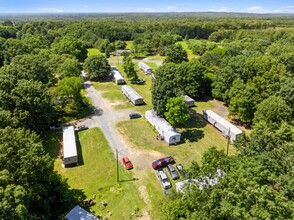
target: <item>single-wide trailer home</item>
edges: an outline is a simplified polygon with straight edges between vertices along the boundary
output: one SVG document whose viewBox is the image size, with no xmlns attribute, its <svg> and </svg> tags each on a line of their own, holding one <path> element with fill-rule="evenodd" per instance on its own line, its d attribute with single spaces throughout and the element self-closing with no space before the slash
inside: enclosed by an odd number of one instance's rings
<svg viewBox="0 0 294 220">
<path fill-rule="evenodd" d="M 123 85 L 122 88 L 122 92 L 128 99 L 129 100 L 135 105 L 139 105 L 144 103 L 143 97 L 138 94 L 133 88 L 127 85 Z"/>
<path fill-rule="evenodd" d="M 111 72 L 114 80 L 118 86 L 118 84 L 124 84 L 125 82 L 125 81 L 121 74 L 116 70 L 112 70 Z"/>
<path fill-rule="evenodd" d="M 154 110 L 149 110 L 145 112 L 145 117 L 148 121 L 157 131 L 160 135 L 162 137 L 163 137 L 166 142 L 171 145 L 179 143 L 181 140 L 181 134 L 176 131 L 165 119 L 158 116 Z"/>
<path fill-rule="evenodd" d="M 148 65 L 143 62 L 138 62 L 138 65 L 140 69 L 142 69 L 145 74 L 151 74 L 153 70 L 152 69 L 152 68 L 148 66 Z"/>
<path fill-rule="evenodd" d="M 190 97 L 187 95 L 185 95 L 184 98 L 185 102 L 187 103 L 189 107 L 191 107 L 195 106 L 195 100 Z"/>
<path fill-rule="evenodd" d="M 67 127 L 63 127 L 63 161 L 62 166 L 64 167 L 68 167 L 73 166 L 78 164 L 78 159 L 76 143 L 76 139 L 75 135 L 74 126 L 65 126 Z"/>
<path fill-rule="evenodd" d="M 210 110 L 204 110 L 203 112 L 203 116 L 206 120 L 220 131 L 221 131 L 222 135 L 226 137 L 227 138 L 229 137 L 231 141 L 235 141 L 237 139 L 238 135 L 242 134 L 242 131 L 232 124 L 214 112 Z"/>
</svg>

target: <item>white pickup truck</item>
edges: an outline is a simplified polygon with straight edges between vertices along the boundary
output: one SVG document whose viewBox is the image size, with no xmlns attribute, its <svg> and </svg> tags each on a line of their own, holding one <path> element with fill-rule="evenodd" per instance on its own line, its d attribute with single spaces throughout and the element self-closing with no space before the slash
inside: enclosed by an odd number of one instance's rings
<svg viewBox="0 0 294 220">
<path fill-rule="evenodd" d="M 158 169 L 157 171 L 157 175 L 164 189 L 166 189 L 171 188 L 171 183 L 169 179 L 163 169 Z"/>
</svg>

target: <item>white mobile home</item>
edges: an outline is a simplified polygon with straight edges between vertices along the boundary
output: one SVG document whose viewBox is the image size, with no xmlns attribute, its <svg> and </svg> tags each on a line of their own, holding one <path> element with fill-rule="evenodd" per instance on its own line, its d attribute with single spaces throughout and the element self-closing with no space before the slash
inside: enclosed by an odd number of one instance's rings
<svg viewBox="0 0 294 220">
<path fill-rule="evenodd" d="M 229 137 L 231 141 L 235 141 L 238 135 L 239 135 L 243 132 L 242 131 L 232 124 L 214 112 L 210 110 L 204 110 L 203 113 L 203 117 L 211 124 L 219 130 L 221 131 L 222 135 L 226 137 L 226 138 Z"/>
<path fill-rule="evenodd" d="M 187 103 L 189 107 L 191 107 L 195 106 L 195 100 L 190 97 L 186 95 L 184 97 L 185 102 Z"/>
<path fill-rule="evenodd" d="M 153 70 L 152 69 L 152 68 L 148 66 L 148 65 L 143 62 L 138 62 L 138 65 L 140 69 L 142 69 L 145 74 L 151 74 Z"/>
<path fill-rule="evenodd" d="M 142 97 L 143 96 L 141 96 L 131 87 L 127 85 L 123 85 L 122 88 L 122 93 L 135 105 L 139 105 L 144 103 L 144 101 Z"/>
<path fill-rule="evenodd" d="M 181 134 L 176 131 L 165 119 L 158 116 L 157 116 L 156 112 L 152 110 L 149 110 L 145 112 L 145 117 L 149 122 L 157 131 L 164 139 L 168 144 L 175 144 L 180 142 L 181 140 Z"/>
<path fill-rule="evenodd" d="M 77 153 L 76 140 L 75 135 L 74 126 L 68 126 L 63 128 L 63 154 L 64 152 L 63 158 L 63 162 L 62 166 L 65 167 L 73 166 L 78 164 L 78 157 Z"/>
<path fill-rule="evenodd" d="M 117 84 L 124 84 L 125 82 L 125 81 L 121 74 L 116 70 L 112 70 L 111 72 L 114 80 L 116 83 Z"/>
<path fill-rule="evenodd" d="M 111 66 L 110 69 L 111 71 L 116 70 L 117 70 L 117 67 L 115 66 Z"/>
<path fill-rule="evenodd" d="M 98 220 L 98 218 L 93 215 L 82 208 L 78 205 L 76 205 L 70 212 L 66 214 L 65 219 L 66 220 Z"/>
</svg>

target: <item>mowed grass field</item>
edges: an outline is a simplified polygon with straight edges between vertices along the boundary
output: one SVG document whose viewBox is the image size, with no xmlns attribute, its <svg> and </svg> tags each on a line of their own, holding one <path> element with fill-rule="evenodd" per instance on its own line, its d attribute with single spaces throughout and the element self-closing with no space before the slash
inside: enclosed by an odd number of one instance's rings
<svg viewBox="0 0 294 220">
<path fill-rule="evenodd" d="M 87 55 L 88 57 L 93 55 L 97 55 L 101 54 L 100 50 L 99 50 L 95 48 L 89 48 L 87 49 L 88 53 Z"/>
<path fill-rule="evenodd" d="M 127 171 L 119 162 L 120 178 L 121 182 L 118 184 L 116 181 L 116 160 L 113 153 L 108 144 L 108 143 L 100 129 L 96 128 L 83 131 L 78 133 L 79 142 L 78 147 L 80 165 L 72 168 L 62 168 L 62 163 L 61 159 L 56 158 L 55 163 L 55 170 L 64 176 L 68 181 L 69 186 L 73 189 L 77 189 L 82 190 L 88 199 L 95 196 L 96 205 L 90 207 L 90 211 L 98 215 L 100 214 L 111 219 L 129 219 L 130 214 L 138 207 L 140 211 L 144 207 L 144 203 L 140 197 L 140 194 L 133 179 L 132 171 Z M 47 145 L 52 146 L 50 152 L 51 155 L 56 155 L 60 146 L 58 138 L 55 138 L 51 135 Z M 107 202 L 107 207 L 104 208 L 100 205 L 102 201 Z M 56 135 L 60 136 L 60 132 Z"/>
</svg>

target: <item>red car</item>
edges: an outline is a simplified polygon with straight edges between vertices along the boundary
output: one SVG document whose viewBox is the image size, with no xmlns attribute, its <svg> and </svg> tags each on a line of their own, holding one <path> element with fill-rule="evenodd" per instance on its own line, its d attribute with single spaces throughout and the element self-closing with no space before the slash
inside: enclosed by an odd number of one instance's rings
<svg viewBox="0 0 294 220">
<path fill-rule="evenodd" d="M 131 162 L 128 157 L 124 157 L 123 159 L 122 157 L 122 161 L 127 170 L 129 170 L 133 168 L 133 166 Z"/>
<path fill-rule="evenodd" d="M 158 169 L 166 167 L 169 164 L 174 164 L 175 162 L 175 161 L 172 156 L 168 156 L 163 158 L 162 158 L 153 162 L 152 165 L 153 169 L 157 170 Z"/>
</svg>

